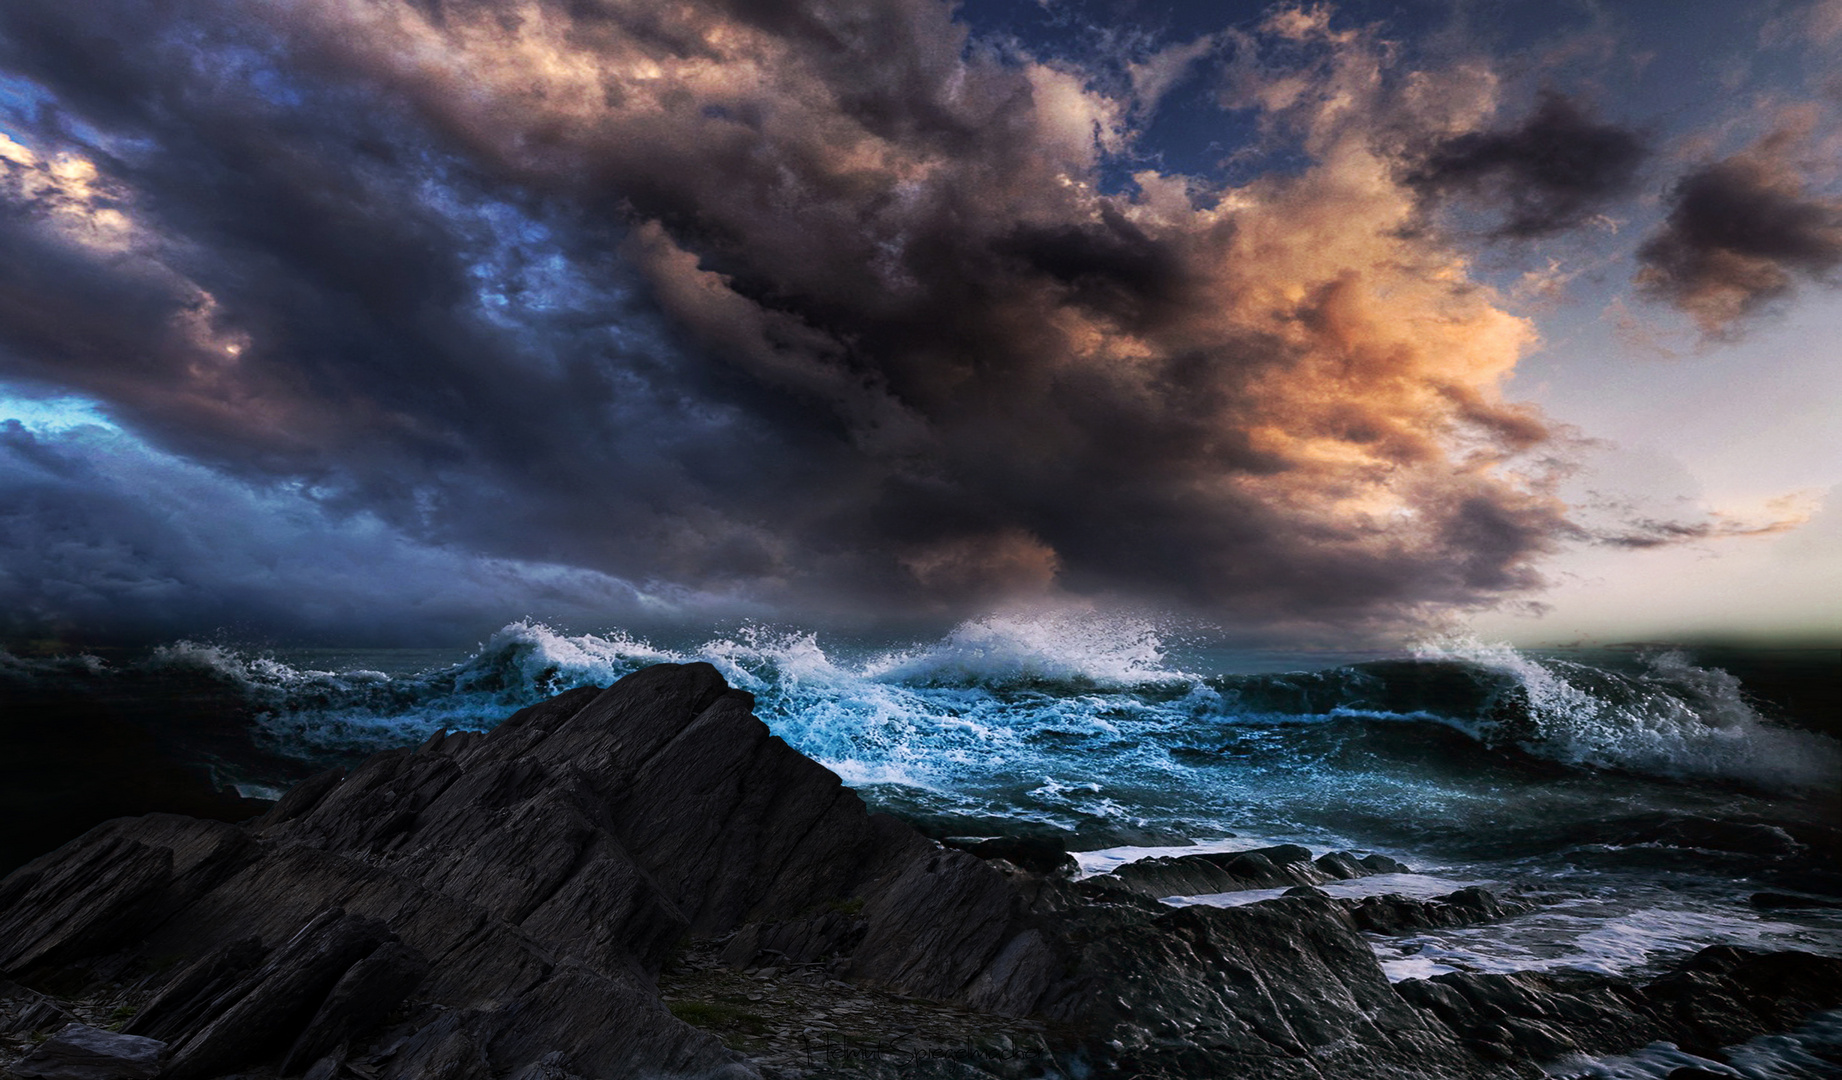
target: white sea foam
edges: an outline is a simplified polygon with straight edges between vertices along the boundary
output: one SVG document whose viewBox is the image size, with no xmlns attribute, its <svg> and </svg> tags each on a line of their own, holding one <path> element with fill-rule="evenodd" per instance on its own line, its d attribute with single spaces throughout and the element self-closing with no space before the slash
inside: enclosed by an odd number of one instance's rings
<svg viewBox="0 0 1842 1080">
<path fill-rule="evenodd" d="M 1285 842 L 1247 836 L 1200 838 L 1187 845 L 1155 846 L 1121 846 L 1072 853 L 1079 867 L 1078 877 L 1086 877 L 1110 872 L 1125 864 L 1151 858 L 1252 850 Z"/>
<path fill-rule="evenodd" d="M 1571 1055 L 1543 1066 L 1545 1074 L 1558 1080 L 1665 1080 L 1675 1069 L 1694 1068 L 1714 1075 L 1748 1080 L 1816 1080 L 1837 1075 L 1835 1062 L 1842 1057 L 1842 1011 L 1823 1012 L 1793 1032 L 1758 1037 L 1721 1051 L 1723 1062 L 1689 1053 L 1669 1042 L 1654 1043 L 1630 1054 L 1597 1056 Z"/>
<path fill-rule="evenodd" d="M 1167 668 L 1164 645 L 1157 626 L 1149 619 L 1076 608 L 1049 608 L 998 613 L 961 623 L 938 643 L 885 653 L 865 666 L 864 676 L 896 681 L 972 683 L 1034 679 L 1090 682 L 1098 685 L 1121 686 L 1191 680 L 1198 676 Z"/>
<path fill-rule="evenodd" d="M 1677 777 L 1733 779 L 1783 789 L 1821 789 L 1834 786 L 1842 775 L 1842 745 L 1823 735 L 1768 724 L 1745 700 L 1738 680 L 1722 670 L 1694 666 L 1682 652 L 1664 652 L 1648 658 L 1642 674 L 1624 675 L 1564 659 L 1535 659 L 1506 645 L 1485 645 L 1471 638 L 1421 644 L 1414 652 L 1422 659 L 1456 660 L 1510 675 L 1525 694 L 1533 730 L 1513 733 L 1524 750 L 1567 763 Z M 1489 737 L 1490 720 L 1460 726 L 1475 736 Z"/>
<path fill-rule="evenodd" d="M 1333 897 L 1347 899 L 1396 894 L 1424 900 L 1446 895 L 1469 886 L 1494 884 L 1486 880 L 1460 880 L 1424 874 L 1401 873 L 1397 874 L 1379 874 L 1361 878 L 1323 883 L 1314 887 Z M 1222 893 L 1163 897 L 1160 902 L 1175 907 L 1196 906 L 1235 907 L 1283 896 L 1290 887 L 1242 890 Z"/>
<path fill-rule="evenodd" d="M 1568 969 L 1618 976 L 1645 975 L 1710 945 L 1723 944 L 1755 949 L 1798 948 L 1832 954 L 1842 952 L 1842 932 L 1807 923 L 1764 917 L 1734 905 L 1645 903 L 1627 888 L 1615 896 L 1585 896 L 1564 900 L 1502 922 L 1469 927 L 1437 929 L 1373 942 L 1384 971 L 1392 981 L 1456 971 L 1495 973 Z"/>
</svg>

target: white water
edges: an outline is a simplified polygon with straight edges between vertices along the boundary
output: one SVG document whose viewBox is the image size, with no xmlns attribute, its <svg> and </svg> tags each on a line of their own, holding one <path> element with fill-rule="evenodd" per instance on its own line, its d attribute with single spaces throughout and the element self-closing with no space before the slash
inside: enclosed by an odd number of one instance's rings
<svg viewBox="0 0 1842 1080">
<path fill-rule="evenodd" d="M 761 716 L 781 735 L 855 784 L 896 784 L 945 793 L 983 775 L 1029 786 L 1098 808 L 1111 773 L 1135 773 L 1183 785 L 1185 768 L 1169 759 L 1168 749 L 1232 726 L 1255 738 L 1259 730 L 1301 723 L 1441 723 L 1483 743 L 1511 740 L 1525 752 L 1565 764 L 1667 777 L 1731 779 L 1779 790 L 1820 790 L 1842 779 L 1842 750 L 1833 739 L 1768 723 L 1745 701 L 1737 681 L 1723 671 L 1696 667 L 1678 652 L 1651 656 L 1641 671 L 1622 673 L 1465 640 L 1420 646 L 1418 661 L 1456 666 L 1513 689 L 1526 704 L 1526 729 L 1506 730 L 1501 718 L 1443 710 L 1433 701 L 1401 713 L 1364 704 L 1372 676 L 1346 667 L 1315 674 L 1244 676 L 1190 672 L 1172 664 L 1157 625 L 1143 618 L 1064 610 L 997 614 L 962 624 L 937 641 L 885 649 L 844 648 L 812 632 L 746 628 L 690 646 L 666 647 L 620 631 L 571 635 L 532 622 L 509 623 L 461 662 L 396 675 L 360 666 L 321 669 L 186 641 L 158 649 L 150 664 L 213 672 L 271 711 L 271 732 L 281 744 L 348 752 L 420 739 L 438 728 L 485 728 L 514 709 L 571 686 L 609 683 L 648 663 L 705 660 L 759 699 Z M 1046 739 L 1082 744 L 1095 774 L 1067 775 L 1039 745 Z M 1296 684 L 1298 700 L 1322 702 L 1305 711 L 1257 703 Z"/>
<path fill-rule="evenodd" d="M 1547 1065 L 1543 1071 L 1557 1080 L 1665 1080 L 1675 1069 L 1692 1068 L 1740 1080 L 1819 1080 L 1836 1077 L 1842 1070 L 1842 1010 L 1824 1012 L 1793 1032 L 1759 1037 L 1722 1050 L 1723 1062 L 1691 1054 L 1668 1042 L 1654 1043 L 1631 1054 L 1598 1056 L 1573 1055 Z"/>
<path fill-rule="evenodd" d="M 1462 880 L 1425 874 L 1393 873 L 1341 881 L 1326 882 L 1312 887 L 1334 898 L 1351 899 L 1392 894 L 1423 900 L 1436 898 L 1473 885 L 1495 885 L 1490 880 Z M 1201 905 L 1217 907 L 1235 907 L 1283 896 L 1290 886 L 1282 888 L 1254 889 L 1188 896 L 1180 895 L 1161 898 L 1161 902 L 1174 907 Z"/>
<path fill-rule="evenodd" d="M 1761 950 L 1800 949 L 1834 954 L 1842 951 L 1842 926 L 1825 926 L 1760 915 L 1733 901 L 1677 899 L 1659 891 L 1624 890 L 1565 900 L 1496 924 L 1428 931 L 1407 936 L 1375 939 L 1373 945 L 1390 981 L 1428 977 L 1454 971 L 1502 973 L 1567 969 L 1634 978 L 1649 977 L 1685 957 L 1714 944 Z"/>
<path fill-rule="evenodd" d="M 1832 739 L 1769 725 L 1743 697 L 1739 681 L 1725 671 L 1696 667 L 1682 652 L 1666 651 L 1646 658 L 1647 670 L 1635 677 L 1616 675 L 1563 659 L 1536 659 L 1507 646 L 1460 640 L 1420 645 L 1415 651 L 1420 658 L 1466 662 L 1511 676 L 1526 693 L 1535 724 L 1535 731 L 1518 740 L 1524 750 L 1562 762 L 1665 776 L 1738 779 L 1773 788 L 1814 788 L 1833 783 L 1842 769 L 1842 750 Z"/>
</svg>

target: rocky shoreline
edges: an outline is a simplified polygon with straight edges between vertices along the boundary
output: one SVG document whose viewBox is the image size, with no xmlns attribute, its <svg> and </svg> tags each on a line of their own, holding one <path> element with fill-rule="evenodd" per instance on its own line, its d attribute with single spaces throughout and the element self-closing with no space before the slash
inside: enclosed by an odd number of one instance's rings
<svg viewBox="0 0 1842 1080">
<path fill-rule="evenodd" d="M 0 1066 L 15 1076 L 412 1078 L 795 1077 L 799 1076 L 1424 1078 L 1541 1076 L 1540 1063 L 1669 1041 L 1703 1055 L 1842 1004 L 1842 960 L 1802 953 L 1710 948 L 1648 985 L 1586 974 L 1452 975 L 1389 984 L 1364 936 L 1512 917 L 1522 906 L 1473 888 L 1431 901 L 1392 896 L 1337 900 L 1316 885 L 1400 868 L 1374 856 L 1290 847 L 1148 860 L 1075 881 L 1063 853 L 1039 841 L 955 837 L 948 847 L 867 808 L 837 777 L 772 736 L 712 666 L 648 667 L 607 689 L 579 688 L 519 712 L 489 733 L 445 735 L 301 782 L 261 818 L 240 826 L 163 814 L 112 820 L 0 881 Z M 1285 896 L 1232 908 L 1164 906 L 1155 897 L 1285 887 Z"/>
</svg>

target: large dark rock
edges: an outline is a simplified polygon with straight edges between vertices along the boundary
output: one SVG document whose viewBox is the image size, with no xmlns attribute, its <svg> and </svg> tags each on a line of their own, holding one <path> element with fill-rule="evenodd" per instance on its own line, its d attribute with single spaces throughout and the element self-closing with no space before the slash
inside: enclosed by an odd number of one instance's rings
<svg viewBox="0 0 1842 1080">
<path fill-rule="evenodd" d="M 266 954 L 260 939 L 251 937 L 225 943 L 186 967 L 134 1016 L 124 1030 L 128 1033 L 171 1041 L 202 1026 L 212 1005 L 223 997 L 261 963 Z"/>
<path fill-rule="evenodd" d="M 112 821 L 0 881 L 0 973 L 45 986 L 137 980 L 149 996 L 128 1029 L 172 1044 L 168 1076 L 201 1079 L 259 1067 L 329 1077 L 351 1056 L 375 1077 L 751 1077 L 760 1073 L 708 1033 L 678 1020 L 657 995 L 657 975 L 687 937 L 736 966 L 775 965 L 1053 1025 L 1060 1048 L 1108 1076 L 1439 1077 L 1532 1075 L 1530 1062 L 1569 1046 L 1634 1047 L 1660 1030 L 1701 1041 L 1788 1027 L 1836 995 L 1815 969 L 1778 972 L 1764 959 L 1710 955 L 1700 967 L 1643 989 L 1546 977 L 1475 977 L 1390 986 L 1362 934 L 1513 914 L 1487 894 L 1347 902 L 1306 894 L 1229 909 L 1165 907 L 1154 896 L 1299 886 L 1406 869 L 1380 856 L 1312 855 L 1296 846 L 1148 861 L 1075 882 L 1057 845 L 1012 839 L 948 849 L 867 808 L 837 777 L 772 736 L 709 664 L 649 667 L 606 690 L 583 687 L 521 711 L 489 733 L 444 735 L 306 780 L 247 828 L 163 815 Z"/>
<path fill-rule="evenodd" d="M 177 1047 L 166 1071 L 171 1080 L 191 1080 L 223 1074 L 242 1065 L 268 1057 L 291 1042 L 334 985 L 357 963 L 393 937 L 380 920 L 348 915 L 336 907 L 318 914 L 262 964 L 210 1003 L 205 1010 L 206 1022 Z"/>
<path fill-rule="evenodd" d="M 1393 935 L 1440 927 L 1469 926 L 1511 917 L 1530 910 L 1530 904 L 1502 900 L 1480 887 L 1469 887 L 1429 900 L 1421 900 L 1396 894 L 1386 894 L 1341 902 L 1354 926 L 1365 932 Z"/>
<path fill-rule="evenodd" d="M 1377 854 L 1360 859 L 1351 852 L 1329 852 L 1314 861 L 1309 850 L 1299 845 L 1279 845 L 1246 851 L 1202 853 L 1144 859 L 1117 867 L 1110 875 L 1126 887 L 1152 898 L 1206 895 L 1260 889 L 1307 886 L 1379 873 L 1407 872 L 1407 867 Z"/>
<path fill-rule="evenodd" d="M 945 846 L 963 850 L 982 859 L 1001 859 L 1021 869 L 1040 874 L 1071 875 L 1079 871 L 1078 865 L 1061 837 L 1001 835 L 992 837 L 970 836 L 951 836 L 940 840 Z"/>
<path fill-rule="evenodd" d="M 166 1045 L 158 1040 L 114 1033 L 77 1022 L 66 1026 L 12 1066 L 6 1075 L 23 1080 L 149 1080 L 159 1074 Z"/>
<path fill-rule="evenodd" d="M 313 1064 L 380 1026 L 385 1017 L 398 1007 L 426 977 L 430 966 L 426 957 L 413 948 L 394 941 L 383 944 L 345 970 L 296 1039 L 283 1060 L 281 1070 L 284 1076 L 304 1072 Z"/>
<path fill-rule="evenodd" d="M 1301 896 L 1224 909 L 1201 906 L 1168 909 L 1153 920 L 1100 935 L 1083 947 L 1075 977 L 1044 1004 L 1048 1015 L 1094 1033 L 1098 1054 L 1122 1071 L 1146 1075 L 1295 1076 L 1467 1076 L 1477 1071 L 1477 1063 L 1444 1026 L 1400 997 L 1385 978 L 1369 946 L 1330 901 Z"/>
</svg>

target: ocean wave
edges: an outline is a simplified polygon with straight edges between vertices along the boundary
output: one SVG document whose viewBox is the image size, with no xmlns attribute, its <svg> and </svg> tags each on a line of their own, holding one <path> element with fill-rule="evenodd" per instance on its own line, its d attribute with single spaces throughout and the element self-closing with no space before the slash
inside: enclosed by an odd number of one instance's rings
<svg viewBox="0 0 1842 1080">
<path fill-rule="evenodd" d="M 1123 687 L 1196 681 L 1198 676 L 1168 667 L 1163 637 L 1154 621 L 1145 618 L 1077 610 L 1048 610 L 999 613 L 964 622 L 937 643 L 889 652 L 870 660 L 861 670 L 865 677 L 923 685 L 1000 685 L 1020 683 L 1064 683 L 1073 686 Z"/>
<path fill-rule="evenodd" d="M 438 730 L 486 729 L 519 708 L 578 685 L 606 685 L 652 662 L 707 661 L 757 699 L 757 712 L 777 734 L 851 783 L 1022 799 L 1047 814 L 1130 816 L 1138 799 L 1188 809 L 1231 803 L 1283 774 L 1336 789 L 1370 781 L 1336 773 L 1329 763 L 1359 743 L 1362 753 L 1431 769 L 1445 753 L 1452 773 L 1521 760 L 1678 779 L 1734 781 L 1775 790 L 1820 789 L 1842 777 L 1842 753 L 1834 739 L 1773 724 L 1754 711 L 1734 677 L 1665 651 L 1626 665 L 1627 670 L 1460 640 L 1421 646 L 1411 656 L 1260 675 L 1187 671 L 1170 660 L 1160 628 L 1151 620 L 1078 611 L 1002 613 L 963 623 L 939 640 L 894 648 L 829 644 L 809 630 L 746 627 L 690 645 L 670 648 L 622 631 L 572 635 L 529 620 L 509 623 L 461 659 L 395 671 L 364 653 L 322 663 L 252 654 L 220 644 L 173 642 L 126 669 L 90 657 L 45 661 L 0 657 L 0 676 L 95 680 L 153 675 L 205 680 L 242 697 L 270 748 L 309 758 L 341 757 L 419 740 Z M 1427 738 L 1426 724 L 1457 734 L 1458 745 Z"/>
<path fill-rule="evenodd" d="M 1612 769 L 1682 779 L 1724 779 L 1775 789 L 1809 789 L 1833 786 L 1842 772 L 1842 746 L 1824 735 L 1780 726 L 1765 719 L 1745 698 L 1739 680 L 1721 669 L 1698 667 L 1681 651 L 1665 650 L 1642 657 L 1643 670 L 1626 673 L 1567 659 L 1533 657 L 1506 646 L 1457 641 L 1421 646 L 1417 655 L 1427 660 L 1461 663 L 1512 680 L 1513 693 L 1498 697 L 1485 714 L 1457 725 L 1484 741 L 1512 744 L 1527 752 L 1570 765 Z"/>
</svg>

